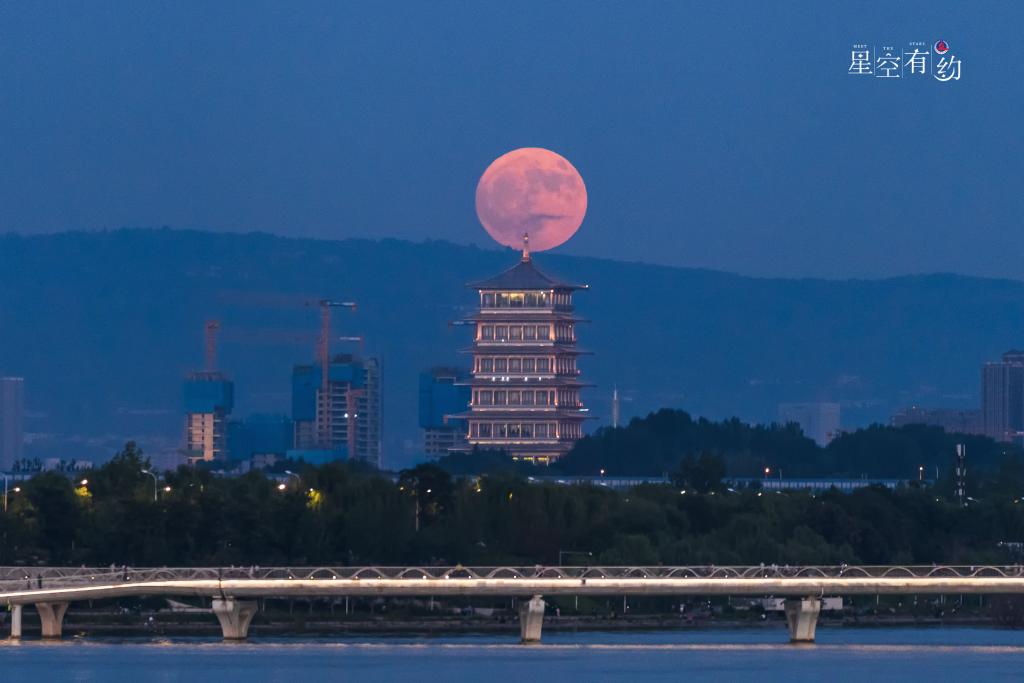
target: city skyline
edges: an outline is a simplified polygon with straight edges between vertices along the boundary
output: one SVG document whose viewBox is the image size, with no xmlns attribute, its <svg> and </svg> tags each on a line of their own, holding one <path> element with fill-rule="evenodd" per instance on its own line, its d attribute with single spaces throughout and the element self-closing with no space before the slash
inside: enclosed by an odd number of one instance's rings
<svg viewBox="0 0 1024 683">
<path fill-rule="evenodd" d="M 385 450 L 401 463 L 419 451 L 422 437 L 416 426 L 416 376 L 427 367 L 465 363 L 455 352 L 462 331 L 446 325 L 471 311 L 464 284 L 500 271 L 516 258 L 511 251 L 471 249 L 442 243 L 301 241 L 261 235 L 224 235 L 157 230 L 0 239 L 0 270 L 13 297 L 5 300 L 5 315 L 19 321 L 4 338 L 3 373 L 28 378 L 27 432 L 34 434 L 31 451 L 54 453 L 62 444 L 90 458 L 106 457 L 128 438 L 146 437 L 154 449 L 178 449 L 182 376 L 203 366 L 202 330 L 211 317 L 222 321 L 218 364 L 237 382 L 234 415 L 289 414 L 288 378 L 294 363 L 312 360 L 318 312 L 306 304 L 331 294 L 359 301 L 360 312 L 339 319 L 338 333 L 365 336 L 369 352 L 384 359 Z M 758 279 L 573 257 L 546 251 L 541 258 L 553 271 L 593 285 L 600 296 L 584 296 L 581 314 L 602 322 L 588 327 L 586 346 L 598 354 L 587 366 L 587 378 L 598 386 L 586 398 L 598 426 L 611 416 L 611 388 L 618 384 L 623 422 L 662 407 L 676 407 L 714 419 L 733 416 L 761 423 L 776 419 L 779 402 L 842 401 L 844 429 L 885 422 L 904 405 L 966 409 L 979 406 L 978 367 L 1024 338 L 1024 294 L 1015 283 L 942 276 L 848 283 Z M 74 292 L 75 308 L 43 307 L 28 315 L 14 306 L 32 300 L 39 289 Z M 123 275 L 103 267 L 109 258 L 128 263 L 145 276 L 126 288 Z M 405 277 L 380 277 L 396 268 L 417 280 L 416 296 L 410 297 Z M 70 337 L 77 343 L 40 346 L 34 340 Z M 137 317 L 160 300 L 161 316 Z M 643 362 L 654 352 L 660 363 Z M 58 258 L 65 269 L 47 266 Z M 93 388 L 86 401 L 79 389 Z M 94 362 L 76 361 L 87 352 Z M 620 329 L 648 331 L 621 335 Z"/>
</svg>

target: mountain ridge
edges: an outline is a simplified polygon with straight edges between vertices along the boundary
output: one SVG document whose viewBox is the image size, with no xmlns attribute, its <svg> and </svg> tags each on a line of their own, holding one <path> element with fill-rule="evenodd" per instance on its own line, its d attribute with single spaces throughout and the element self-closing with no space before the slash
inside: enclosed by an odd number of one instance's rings
<svg viewBox="0 0 1024 683">
<path fill-rule="evenodd" d="M 289 238 L 267 233 L 221 233 L 161 228 L 0 236 L 0 372 L 26 376 L 27 429 L 34 433 L 137 436 L 169 449 L 180 431 L 180 384 L 184 373 L 202 363 L 202 321 L 217 317 L 223 324 L 220 359 L 237 384 L 238 412 L 287 412 L 290 365 L 312 359 L 317 325 L 314 301 L 325 296 L 356 299 L 361 309 L 354 316 L 337 315 L 336 335 L 365 334 L 367 352 L 381 355 L 384 370 L 386 460 L 393 465 L 407 464 L 417 455 L 416 373 L 433 365 L 469 364 L 456 350 L 468 346 L 468 332 L 447 324 L 473 309 L 474 299 L 465 284 L 504 270 L 515 262 L 516 253 L 437 241 Z M 580 314 L 593 322 L 580 329 L 580 344 L 597 353 L 583 361 L 583 378 L 597 385 L 583 396 L 601 425 L 608 417 L 612 383 L 620 386 L 624 419 L 662 407 L 683 408 L 697 415 L 772 421 L 779 401 L 832 400 L 843 402 L 845 427 L 885 420 L 895 408 L 911 403 L 969 408 L 977 402 L 979 365 L 1020 343 L 1024 328 L 1024 282 L 941 273 L 910 274 L 880 279 L 763 278 L 725 272 L 543 253 L 535 255 L 540 269 L 591 285 L 576 298 Z M 46 455 L 75 449 L 65 445 Z"/>
</svg>

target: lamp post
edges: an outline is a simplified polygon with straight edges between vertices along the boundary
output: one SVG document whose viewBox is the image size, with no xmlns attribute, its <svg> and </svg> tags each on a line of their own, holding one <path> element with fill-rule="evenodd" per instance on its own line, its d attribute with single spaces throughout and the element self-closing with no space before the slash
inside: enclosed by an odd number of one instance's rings
<svg viewBox="0 0 1024 683">
<path fill-rule="evenodd" d="M 289 470 L 285 470 L 285 474 L 291 477 L 295 477 L 297 482 L 296 484 L 297 490 L 301 485 L 301 476 Z"/>
<path fill-rule="evenodd" d="M 156 475 L 151 471 L 147 469 L 144 469 L 140 472 L 153 478 L 153 500 L 155 504 L 158 499 L 158 480 Z"/>
<path fill-rule="evenodd" d="M 8 474 L 5 473 L 3 474 L 4 480 L 3 508 L 5 514 L 8 509 Z"/>
</svg>

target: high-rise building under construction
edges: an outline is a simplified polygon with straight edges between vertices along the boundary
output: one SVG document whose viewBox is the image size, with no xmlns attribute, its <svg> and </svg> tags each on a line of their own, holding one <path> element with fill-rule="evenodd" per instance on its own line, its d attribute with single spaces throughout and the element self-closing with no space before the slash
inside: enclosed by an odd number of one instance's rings
<svg viewBox="0 0 1024 683">
<path fill-rule="evenodd" d="M 224 374 L 216 370 L 217 351 L 216 336 L 221 326 L 218 320 L 207 320 L 204 324 L 204 339 L 205 371 L 189 373 L 184 384 L 185 438 L 185 455 L 189 463 L 228 459 L 227 433 L 228 421 L 234 402 L 234 383 Z"/>
<path fill-rule="evenodd" d="M 233 407 L 234 395 L 234 384 L 221 372 L 197 372 L 189 374 L 184 385 L 185 431 L 185 455 L 190 463 L 226 459 L 227 455 L 227 434 L 228 418 Z"/>
<path fill-rule="evenodd" d="M 340 354 L 332 357 L 329 366 L 327 382 L 323 381 L 321 364 L 303 364 L 294 367 L 292 377 L 292 416 L 294 423 L 294 445 L 296 450 L 335 451 L 340 459 L 346 458 L 381 467 L 382 431 L 381 367 L 377 358 L 364 358 L 349 354 Z"/>
</svg>

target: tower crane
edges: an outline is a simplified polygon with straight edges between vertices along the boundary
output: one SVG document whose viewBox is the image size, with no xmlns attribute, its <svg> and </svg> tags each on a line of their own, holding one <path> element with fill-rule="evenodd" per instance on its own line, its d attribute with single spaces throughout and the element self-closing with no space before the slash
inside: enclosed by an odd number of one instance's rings
<svg viewBox="0 0 1024 683">
<path fill-rule="evenodd" d="M 214 372 L 216 367 L 217 341 L 217 333 L 221 326 L 220 320 L 206 320 L 204 327 L 205 347 L 205 370 L 208 374 Z"/>
<path fill-rule="evenodd" d="M 318 303 L 320 309 L 321 329 L 318 344 L 318 353 L 321 369 L 321 385 L 319 394 L 317 422 L 318 440 L 322 448 L 329 448 L 331 441 L 331 414 L 329 373 L 330 365 L 330 337 L 331 309 L 336 308 L 346 308 L 356 311 L 356 302 L 338 301 L 327 299 L 321 299 Z"/>
</svg>

